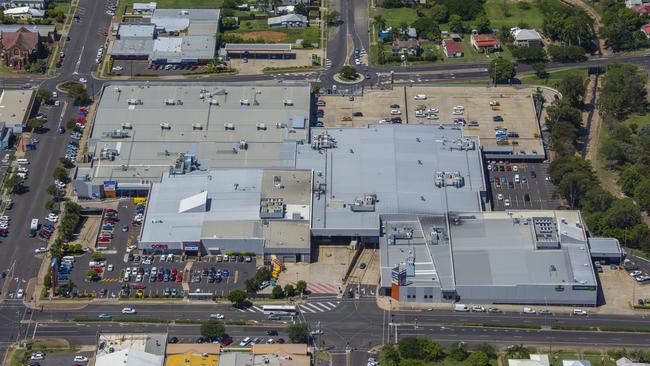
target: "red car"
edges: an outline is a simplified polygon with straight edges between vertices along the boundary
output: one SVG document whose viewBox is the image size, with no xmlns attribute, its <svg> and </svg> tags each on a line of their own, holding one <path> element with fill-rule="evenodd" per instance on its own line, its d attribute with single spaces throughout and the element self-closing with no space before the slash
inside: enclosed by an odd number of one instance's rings
<svg viewBox="0 0 650 366">
<path fill-rule="evenodd" d="M 80 106 L 79 111 L 85 113 L 89 113 L 89 110 L 85 107 L 81 107 Z"/>
<path fill-rule="evenodd" d="M 131 286 L 132 289 L 144 289 L 147 287 L 143 284 L 139 283 L 132 283 Z"/>
<path fill-rule="evenodd" d="M 222 347 L 225 347 L 233 343 L 233 339 L 229 337 L 224 339 L 223 339 L 220 343 Z"/>
<path fill-rule="evenodd" d="M 176 268 L 174 266 L 171 270 L 171 275 L 172 277 L 176 277 L 176 276 L 178 272 Z"/>
<path fill-rule="evenodd" d="M 102 236 L 98 237 L 97 241 L 100 242 L 110 242 L 111 239 L 107 237 L 103 237 Z"/>
<path fill-rule="evenodd" d="M 118 213 L 118 211 L 114 209 L 110 208 L 105 209 L 106 212 L 109 212 Z"/>
<path fill-rule="evenodd" d="M 102 273 L 103 271 L 103 269 L 101 268 L 93 268 L 93 270 L 97 273 Z"/>
<path fill-rule="evenodd" d="M 179 283 L 183 281 L 183 277 L 182 273 L 178 273 L 178 275 L 176 277 L 176 282 L 180 282 Z"/>
</svg>

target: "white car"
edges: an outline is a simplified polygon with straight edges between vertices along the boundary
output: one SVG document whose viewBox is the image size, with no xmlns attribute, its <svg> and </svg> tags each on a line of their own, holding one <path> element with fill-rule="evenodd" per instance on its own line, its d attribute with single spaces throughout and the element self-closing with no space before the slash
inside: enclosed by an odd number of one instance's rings
<svg viewBox="0 0 650 366">
<path fill-rule="evenodd" d="M 86 81 L 88 80 L 84 78 L 80 78 L 79 81 L 79 82 L 84 83 L 88 82 Z"/>
<path fill-rule="evenodd" d="M 19 167 L 18 170 L 18 172 L 23 173 L 28 173 L 29 169 L 25 167 Z"/>
<path fill-rule="evenodd" d="M 20 299 L 23 298 L 24 294 L 24 290 L 22 289 L 18 289 L 16 294 L 16 298 Z"/>
<path fill-rule="evenodd" d="M 510 207 L 510 201 L 509 199 L 505 199 L 504 203 L 505 207 Z"/>
<path fill-rule="evenodd" d="M 137 274 L 136 278 L 136 282 L 142 282 L 143 278 L 141 274 Z"/>
<path fill-rule="evenodd" d="M 391 110 L 390 114 L 393 115 L 401 115 L 401 111 L 396 109 L 392 109 L 394 110 Z"/>
<path fill-rule="evenodd" d="M 455 110 L 451 113 L 454 115 L 460 115 L 464 114 L 464 111 L 460 110 Z"/>
<path fill-rule="evenodd" d="M 23 179 L 26 179 L 27 178 L 27 174 L 23 172 L 20 172 L 16 173 L 17 176 Z"/>
<path fill-rule="evenodd" d="M 355 59 L 355 65 L 360 65 L 361 63 L 360 59 L 356 58 L 358 59 Z"/>
<path fill-rule="evenodd" d="M 108 272 L 112 272 L 114 270 L 114 266 L 115 265 L 112 264 L 108 265 L 107 270 Z"/>
<path fill-rule="evenodd" d="M 45 356 L 45 353 L 41 352 L 36 352 L 31 355 L 30 360 L 35 361 L 40 360 L 44 360 Z"/>
<path fill-rule="evenodd" d="M 50 222 L 55 223 L 58 221 L 58 215 L 53 215 L 51 214 L 45 219 Z"/>
<path fill-rule="evenodd" d="M 419 110 L 415 112 L 415 116 L 418 117 L 425 117 L 426 115 L 423 111 Z"/>
<path fill-rule="evenodd" d="M 137 246 L 135 245 L 131 245 L 127 247 L 127 253 L 130 253 L 136 249 L 137 249 Z"/>
<path fill-rule="evenodd" d="M 518 167 L 517 165 L 513 165 L 512 167 L 512 171 L 514 172 L 518 172 Z"/>
<path fill-rule="evenodd" d="M 431 108 L 426 111 L 429 113 L 435 113 L 435 114 L 439 113 L 439 109 L 437 108 Z"/>
<path fill-rule="evenodd" d="M 525 307 L 523 310 L 523 314 L 536 314 L 536 311 L 535 310 L 531 308 Z"/>
<path fill-rule="evenodd" d="M 471 310 L 473 312 L 484 312 L 486 311 L 484 307 L 480 306 L 473 306 Z"/>
<path fill-rule="evenodd" d="M 581 309 L 576 308 L 574 309 L 573 310 L 573 315 L 578 316 L 586 316 L 587 314 L 587 312 Z"/>
<path fill-rule="evenodd" d="M 136 314 L 136 310 L 132 308 L 130 308 L 126 307 L 128 308 L 123 308 L 121 312 L 123 314 Z"/>
<path fill-rule="evenodd" d="M 244 347 L 250 344 L 251 340 L 250 336 L 245 338 L 238 344 L 242 347 Z"/>
<path fill-rule="evenodd" d="M 47 248 L 43 247 L 41 247 L 34 250 L 35 255 L 36 254 L 44 253 L 48 251 Z"/>
<path fill-rule="evenodd" d="M 276 341 L 272 338 L 269 338 L 266 342 L 266 344 L 274 344 L 275 342 Z"/>
<path fill-rule="evenodd" d="M 219 319 L 223 319 L 226 317 L 222 314 L 218 313 L 214 314 L 210 314 L 210 318 Z"/>
<path fill-rule="evenodd" d="M 119 71 L 123 70 L 123 67 L 121 66 L 115 66 L 111 69 L 114 71 Z"/>
<path fill-rule="evenodd" d="M 88 358 L 84 356 L 80 355 L 76 355 L 78 356 L 75 356 L 73 362 L 87 362 L 88 360 Z"/>
<path fill-rule="evenodd" d="M 498 201 L 499 200 L 503 200 L 503 194 L 499 193 L 497 196 Z"/>
<path fill-rule="evenodd" d="M 58 106 L 56 107 L 60 106 L 60 101 L 56 100 L 54 103 L 54 106 Z"/>
<path fill-rule="evenodd" d="M 429 114 L 427 117 L 427 119 L 432 120 L 437 120 L 439 119 L 438 115 L 433 114 Z"/>
</svg>

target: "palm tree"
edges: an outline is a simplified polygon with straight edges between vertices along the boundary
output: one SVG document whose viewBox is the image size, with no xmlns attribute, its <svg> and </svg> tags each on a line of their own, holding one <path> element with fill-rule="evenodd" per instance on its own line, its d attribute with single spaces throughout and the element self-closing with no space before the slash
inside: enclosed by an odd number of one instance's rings
<svg viewBox="0 0 650 366">
<path fill-rule="evenodd" d="M 385 18 L 380 14 L 380 15 L 375 16 L 374 19 L 375 24 L 376 24 L 380 31 L 386 29 L 387 23 Z"/>
</svg>

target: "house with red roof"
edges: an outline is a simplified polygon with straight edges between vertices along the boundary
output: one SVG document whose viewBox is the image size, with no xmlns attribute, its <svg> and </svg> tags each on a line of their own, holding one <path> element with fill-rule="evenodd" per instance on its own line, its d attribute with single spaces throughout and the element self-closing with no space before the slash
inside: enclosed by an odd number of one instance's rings
<svg viewBox="0 0 650 366">
<path fill-rule="evenodd" d="M 5 65 L 16 69 L 20 69 L 34 59 L 40 50 L 41 43 L 39 34 L 35 32 L 31 32 L 25 28 L 22 27 L 14 32 L 4 32 L 0 33 L 0 56 L 4 62 Z"/>
<path fill-rule="evenodd" d="M 635 5 L 637 6 L 633 6 L 631 9 L 640 14 L 650 14 L 650 5 Z"/>
<path fill-rule="evenodd" d="M 471 43 L 473 47 L 479 51 L 494 51 L 500 49 L 500 43 L 494 34 L 472 34 L 471 39 Z"/>
<path fill-rule="evenodd" d="M 463 57 L 463 53 L 461 43 L 458 42 L 452 39 L 444 39 L 442 42 L 443 50 L 444 54 L 449 58 Z"/>
</svg>

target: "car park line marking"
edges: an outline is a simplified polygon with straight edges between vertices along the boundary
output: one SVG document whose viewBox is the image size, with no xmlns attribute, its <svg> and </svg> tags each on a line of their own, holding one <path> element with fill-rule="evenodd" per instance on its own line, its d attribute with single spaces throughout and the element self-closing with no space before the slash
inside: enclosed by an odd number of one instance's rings
<svg viewBox="0 0 650 366">
<path fill-rule="evenodd" d="M 244 312 L 246 311 L 240 308 L 235 308 L 240 312 Z"/>
<path fill-rule="evenodd" d="M 337 307 L 335 306 L 337 305 L 341 302 L 338 302 L 336 305 L 330 302 L 327 302 L 327 304 L 333 307 Z"/>
<path fill-rule="evenodd" d="M 255 306 L 253 306 L 251 307 L 260 312 L 263 312 L 263 309 L 259 307 Z"/>
<path fill-rule="evenodd" d="M 315 313 L 315 311 L 310 309 L 310 308 L 305 307 L 305 305 L 299 305 L 302 310 L 307 311 L 311 313 Z"/>
<path fill-rule="evenodd" d="M 250 312 L 254 312 L 253 313 L 256 311 L 250 308 L 245 309 Z"/>
</svg>

